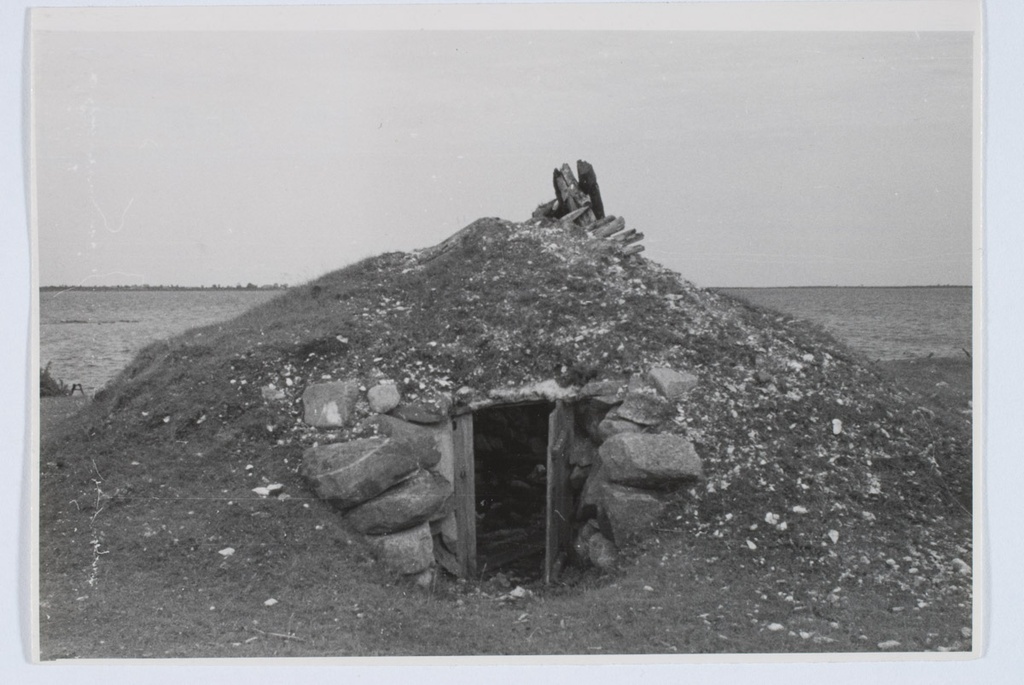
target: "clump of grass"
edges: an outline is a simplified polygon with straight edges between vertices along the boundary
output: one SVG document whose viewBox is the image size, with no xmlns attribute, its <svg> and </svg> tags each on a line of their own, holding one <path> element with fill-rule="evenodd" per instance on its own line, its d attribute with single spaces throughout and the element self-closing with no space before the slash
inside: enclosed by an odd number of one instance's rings
<svg viewBox="0 0 1024 685">
<path fill-rule="evenodd" d="M 40 370 L 40 397 L 61 397 L 71 395 L 71 388 L 60 379 L 54 378 L 50 371 L 52 362 L 49 362 L 44 368 Z"/>
</svg>

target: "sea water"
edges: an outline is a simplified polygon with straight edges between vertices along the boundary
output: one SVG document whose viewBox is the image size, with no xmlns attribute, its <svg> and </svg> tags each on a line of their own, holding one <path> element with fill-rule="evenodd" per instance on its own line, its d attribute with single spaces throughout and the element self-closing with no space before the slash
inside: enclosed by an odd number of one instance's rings
<svg viewBox="0 0 1024 685">
<path fill-rule="evenodd" d="M 198 290 L 137 291 L 133 290 L 92 291 L 88 290 L 46 291 L 40 293 L 40 365 L 52 364 L 49 373 L 67 384 L 82 383 L 86 394 L 92 394 L 125 367 L 140 350 L 150 343 L 174 336 L 192 328 L 226 321 L 278 295 L 280 291 L 210 289 Z"/>
<path fill-rule="evenodd" d="M 872 360 L 893 360 L 917 357 L 964 357 L 972 352 L 972 289 L 968 287 L 801 287 L 797 288 L 726 289 L 720 291 L 758 305 L 818 324 L 852 348 Z"/>
</svg>

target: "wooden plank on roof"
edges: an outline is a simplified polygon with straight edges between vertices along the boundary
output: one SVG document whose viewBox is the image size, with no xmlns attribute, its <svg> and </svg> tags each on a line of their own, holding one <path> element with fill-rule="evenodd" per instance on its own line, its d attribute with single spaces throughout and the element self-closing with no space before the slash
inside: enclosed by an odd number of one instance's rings
<svg viewBox="0 0 1024 685">
<path fill-rule="evenodd" d="M 585 230 L 589 232 L 593 232 L 616 221 L 617 217 L 613 215 L 609 215 L 595 221 L 585 227 Z"/>
<path fill-rule="evenodd" d="M 596 218 L 591 208 L 591 198 L 581 190 L 572 170 L 568 164 L 563 164 L 560 169 L 555 169 L 553 175 L 553 183 L 558 204 L 555 211 L 555 217 L 562 217 L 586 206 L 586 211 L 579 215 L 581 225 L 586 225 L 593 222 Z"/>
<path fill-rule="evenodd" d="M 625 227 L 625 220 L 620 217 L 615 219 L 593 232 L 594 237 L 601 238 L 606 238 L 624 229 Z"/>
<path fill-rule="evenodd" d="M 579 186 L 582 191 L 590 197 L 594 218 L 599 219 L 604 218 L 604 210 L 596 175 L 592 165 L 584 160 L 577 160 L 577 170 L 579 177 Z"/>
<path fill-rule="evenodd" d="M 562 224 L 568 226 L 584 215 L 586 212 L 590 211 L 589 205 L 585 205 L 571 212 L 570 212 L 560 219 Z"/>
<path fill-rule="evenodd" d="M 609 240 L 615 242 L 624 242 L 631 241 L 630 239 L 637 235 L 637 231 L 634 229 L 629 229 L 612 236 Z"/>
</svg>

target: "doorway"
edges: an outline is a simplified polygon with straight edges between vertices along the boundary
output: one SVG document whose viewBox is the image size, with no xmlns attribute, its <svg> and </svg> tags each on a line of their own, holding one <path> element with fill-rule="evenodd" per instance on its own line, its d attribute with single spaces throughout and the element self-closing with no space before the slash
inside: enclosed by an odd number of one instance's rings
<svg viewBox="0 0 1024 685">
<path fill-rule="evenodd" d="M 573 499 L 568 482 L 568 459 L 573 433 L 572 407 L 560 401 L 491 406 L 460 418 L 455 427 L 456 499 L 456 515 L 459 539 L 459 565 L 466 575 L 491 576 L 501 571 L 524 582 L 555 580 L 566 560 L 570 542 Z"/>
<path fill-rule="evenodd" d="M 550 402 L 487 408 L 474 414 L 474 447 L 477 565 L 479 573 L 484 576 L 503 571 L 526 580 L 536 580 L 542 572 L 546 541 L 547 455 L 549 417 L 554 407 Z"/>
</svg>

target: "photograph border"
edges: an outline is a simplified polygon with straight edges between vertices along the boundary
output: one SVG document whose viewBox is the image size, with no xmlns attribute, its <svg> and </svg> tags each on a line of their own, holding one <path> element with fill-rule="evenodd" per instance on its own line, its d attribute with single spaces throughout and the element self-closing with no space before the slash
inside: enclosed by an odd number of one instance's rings
<svg viewBox="0 0 1024 685">
<path fill-rule="evenodd" d="M 749 21 L 760 27 L 774 26 L 767 15 L 775 11 L 767 6 L 789 6 L 794 10 L 806 10 L 808 6 L 828 5 L 836 14 L 847 17 L 852 24 L 870 24 L 878 20 L 878 16 L 890 13 L 895 17 L 903 10 L 919 11 L 925 8 L 931 11 L 920 30 L 950 30 L 966 19 L 975 22 L 971 28 L 976 34 L 975 62 L 974 173 L 974 335 L 977 351 L 974 357 L 975 407 L 974 435 L 975 443 L 975 512 L 984 511 L 983 474 L 986 466 L 981 455 L 986 433 L 985 351 L 982 345 L 990 331 L 983 323 L 987 303 L 984 292 L 988 274 L 983 271 L 983 246 L 987 238 L 982 232 L 981 196 L 984 189 L 981 176 L 982 150 L 981 128 L 985 113 L 981 110 L 983 44 L 980 21 L 980 3 L 969 0 L 951 0 L 944 2 L 898 2 L 786 3 L 778 2 L 724 3 L 731 12 L 744 12 L 742 21 Z M 387 17 L 382 21 L 395 30 L 418 30 L 425 27 L 447 26 L 451 19 L 444 15 L 450 11 L 466 18 L 464 29 L 480 28 L 478 22 L 500 21 L 502 26 L 515 28 L 514 15 L 519 17 L 523 6 L 465 5 L 420 5 L 399 17 L 397 6 L 375 7 L 329 7 L 322 10 L 351 12 L 358 16 L 356 20 L 345 17 L 346 29 L 362 21 L 371 22 L 370 16 L 378 9 Z M 29 387 L 26 417 L 30 424 L 29 450 L 38 445 L 38 379 L 32 371 L 38 366 L 38 268 L 35 230 L 30 237 L 33 266 L 30 272 L 31 316 L 28 375 Z M 642 664 L 716 663 L 821 662 L 825 655 L 774 655 L 715 655 L 678 658 L 653 655 L 638 657 L 610 657 L 610 663 L 635 665 Z M 985 652 L 987 616 L 982 614 L 987 589 L 983 583 L 988 576 L 986 540 L 987 532 L 982 528 L 983 516 L 974 517 L 975 561 L 974 583 L 975 647 L 970 656 L 979 656 Z M 39 9 L 33 12 L 31 22 L 32 28 L 60 26 L 60 22 L 69 21 L 88 26 L 101 14 L 109 15 L 107 8 L 100 10 L 71 7 L 57 10 Z M 652 28 L 665 29 L 668 14 L 688 14 L 678 5 L 640 4 L 626 8 L 637 15 L 646 15 L 639 23 Z M 277 10 L 282 7 L 289 8 L 298 26 L 305 21 L 324 29 L 321 8 L 298 7 L 289 3 L 280 3 L 274 7 L 265 7 L 265 17 L 281 27 L 282 16 Z M 519 658 L 459 657 L 471 664 L 500 663 L 531 664 L 578 663 L 581 659 L 570 657 L 523 657 Z M 34 599 L 38 594 L 35 552 L 38 542 L 38 530 L 32 525 L 28 546 L 33 556 L 30 567 L 31 601 L 21 606 L 35 613 Z M 854 655 L 843 653 L 836 655 L 838 661 L 853 663 L 866 661 L 905 660 L 907 655 L 888 655 L 876 653 Z M 532 5 L 529 10 L 544 14 L 550 12 L 571 12 L 574 18 L 579 19 L 580 5 Z M 34 494 L 38 486 L 36 461 L 29 465 L 28 512 L 38 512 Z M 603 5 L 594 13 L 612 17 L 620 27 L 629 21 L 614 15 L 625 7 Z M 402 666 L 419 665 L 437 665 L 438 658 L 407 657 L 398 659 Z M 909 655 L 911 661 L 938 659 L 964 659 L 963 654 L 937 655 L 927 654 L 920 657 Z M 210 660 L 188 660 L 188 664 L 207 663 L 222 665 L 248 660 L 223 659 Z M 355 665 L 378 665 L 379 659 L 344 659 Z M 219 13 L 223 9 L 199 5 L 186 11 Z M 135 660 L 88 660 L 90 664 L 116 664 Z M 715 12 L 718 6 L 710 3 L 697 3 L 686 8 L 700 7 Z M 588 18 L 577 22 L 580 30 L 593 30 Z M 824 30 L 812 20 L 800 30 Z M 101 21 L 85 30 L 110 30 Z M 604 657 L 588 657 L 586 663 L 607 663 Z M 121 24 L 127 30 L 139 30 L 132 24 L 134 17 Z M 411 15 L 417 15 L 408 25 L 393 26 Z M 272 660 L 288 664 L 309 661 L 305 659 Z M 684 21 L 690 23 L 687 29 L 692 30 L 693 17 L 687 16 Z M 242 30 L 261 30 L 255 23 Z M 866 7 L 878 14 L 862 14 Z M 168 21 L 172 21 L 170 16 L 178 11 L 168 11 Z M 163 8 L 141 10 L 163 12 Z M 268 660 L 261 659 L 257 663 L 264 666 Z M 39 638 L 33 627 L 33 641 Z M 19 290 L 25 287 L 16 285 L 12 288 Z M 832 13 L 822 10 L 822 16 Z M 33 648 L 38 655 L 38 643 Z M 26 164 L 31 165 L 31 154 Z M 531 19 L 530 28 L 536 28 Z M 224 10 L 230 13 L 235 7 Z M 381 21 L 376 16 L 371 21 Z M 37 615 L 33 625 L 38 625 Z M 766 30 L 782 30 L 776 27 Z M 848 30 L 869 30 L 864 28 Z"/>
</svg>

